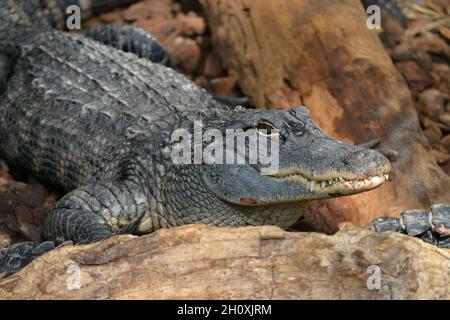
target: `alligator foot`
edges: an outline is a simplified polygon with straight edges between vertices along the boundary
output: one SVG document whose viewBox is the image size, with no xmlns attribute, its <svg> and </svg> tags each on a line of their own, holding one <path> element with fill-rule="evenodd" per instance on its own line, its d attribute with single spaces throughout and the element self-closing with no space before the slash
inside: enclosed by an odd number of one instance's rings
<svg viewBox="0 0 450 320">
<path fill-rule="evenodd" d="M 30 242 L 16 244 L 0 249 L 0 278 L 6 277 L 20 270 L 38 256 L 55 248 L 55 245 L 63 245 L 68 242 L 76 244 L 85 244 L 100 241 L 115 234 L 125 233 L 150 232 L 153 225 L 150 218 L 142 219 L 145 213 L 149 212 L 145 191 L 137 184 L 132 181 L 103 181 L 84 186 L 69 193 L 61 199 L 44 220 L 42 238 L 49 241 L 43 243 L 36 247 Z"/>
<path fill-rule="evenodd" d="M 88 29 L 85 33 L 86 36 L 104 44 L 112 46 L 120 50 L 133 53 L 142 58 L 144 58 L 156 63 L 160 63 L 170 67 L 172 67 L 173 63 L 164 47 L 155 36 L 143 29 L 133 26 L 128 26 L 106 25 Z"/>
<path fill-rule="evenodd" d="M 446 204 L 437 204 L 432 206 L 431 207 L 431 211 L 421 210 L 410 210 L 402 212 L 400 218 L 390 217 L 380 217 L 373 222 L 373 229 L 377 232 L 400 232 L 417 237 L 425 241 L 444 248 L 450 248 L 450 205 Z"/>
<path fill-rule="evenodd" d="M 0 279 L 11 275 L 19 271 L 28 264 L 34 259 L 44 253 L 54 249 L 55 245 L 53 242 L 49 241 L 48 242 L 44 242 L 39 245 L 35 247 L 32 242 L 19 243 L 0 249 Z"/>
<path fill-rule="evenodd" d="M 100 181 L 75 190 L 67 194 L 59 201 L 44 220 L 43 225 L 43 239 L 53 241 L 59 244 L 67 241 L 71 241 L 76 244 L 85 244 L 100 241 L 115 234 L 134 233 L 137 224 L 148 210 L 146 193 L 138 184 L 131 181 Z"/>
</svg>

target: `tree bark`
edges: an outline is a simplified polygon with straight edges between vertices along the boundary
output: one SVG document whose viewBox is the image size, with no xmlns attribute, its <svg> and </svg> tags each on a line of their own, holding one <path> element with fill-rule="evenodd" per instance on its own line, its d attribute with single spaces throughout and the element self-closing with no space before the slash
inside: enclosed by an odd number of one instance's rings
<svg viewBox="0 0 450 320">
<path fill-rule="evenodd" d="M 315 202 L 307 217 L 323 231 L 334 232 L 339 222 L 350 221 L 358 225 L 364 225 L 381 215 L 398 215 L 403 209 L 424 208 L 435 202 L 450 202 L 450 178 L 441 170 L 427 150 L 428 146 L 419 127 L 418 117 L 408 88 L 402 76 L 398 73 L 375 33 L 366 27 L 366 16 L 359 0 L 282 0 L 278 1 L 266 0 L 201 0 L 210 27 L 215 48 L 232 74 L 236 75 L 243 91 L 257 107 L 292 107 L 303 103 L 309 108 L 316 122 L 329 134 L 342 140 L 359 144 L 377 138 L 382 140 L 380 147 L 397 150 L 400 154 L 398 159 L 393 165 L 392 179 L 376 190 L 354 196 Z"/>
<path fill-rule="evenodd" d="M 216 228 L 202 225 L 190 225 L 182 227 L 160 230 L 152 234 L 140 237 L 128 236 L 117 236 L 92 245 L 62 247 L 39 257 L 19 273 L 0 281 L 0 299 L 268 299 L 450 299 L 450 251 L 438 248 L 414 238 L 400 234 L 380 234 L 360 229 L 350 229 L 341 231 L 332 236 L 315 233 L 286 232 L 276 227 Z"/>
</svg>

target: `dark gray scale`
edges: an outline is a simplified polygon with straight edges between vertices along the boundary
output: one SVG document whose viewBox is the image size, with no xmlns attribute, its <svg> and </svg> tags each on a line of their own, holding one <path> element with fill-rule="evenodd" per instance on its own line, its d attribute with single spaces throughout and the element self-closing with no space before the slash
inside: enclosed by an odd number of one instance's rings
<svg viewBox="0 0 450 320">
<path fill-rule="evenodd" d="M 432 226 L 430 222 L 430 212 L 423 210 L 409 210 L 401 213 L 401 218 L 406 230 L 406 234 L 413 236 L 417 236 L 425 233 L 430 230 L 432 230 Z"/>
<path fill-rule="evenodd" d="M 441 247 L 442 248 L 446 248 L 450 249 L 450 236 L 446 236 L 448 237 L 443 238 L 438 241 L 437 246 Z"/>
<path fill-rule="evenodd" d="M 376 219 L 373 223 L 373 225 L 374 231 L 382 233 L 385 232 L 405 232 L 405 231 L 401 224 L 399 219 L 394 217 L 390 217 L 386 216 L 388 217 L 381 217 Z"/>
<path fill-rule="evenodd" d="M 410 210 L 402 212 L 400 219 L 393 217 L 380 217 L 373 221 L 373 230 L 377 232 L 400 232 L 417 237 L 426 242 L 442 248 L 450 248 L 450 204 L 436 204 L 431 206 L 432 211 L 431 212 L 424 210 Z"/>
<path fill-rule="evenodd" d="M 431 205 L 432 213 L 432 222 L 434 229 L 435 232 L 443 236 L 445 236 L 450 237 L 450 205 L 446 204 L 437 204 L 432 206 Z"/>
<path fill-rule="evenodd" d="M 42 243 L 35 247 L 32 242 L 20 243 L 14 244 L 8 247 L 4 248 L 0 248 L 0 278 L 8 276 L 15 273 L 21 269 L 31 261 L 46 252 L 53 250 L 55 246 L 53 242 L 48 241 Z"/>
</svg>

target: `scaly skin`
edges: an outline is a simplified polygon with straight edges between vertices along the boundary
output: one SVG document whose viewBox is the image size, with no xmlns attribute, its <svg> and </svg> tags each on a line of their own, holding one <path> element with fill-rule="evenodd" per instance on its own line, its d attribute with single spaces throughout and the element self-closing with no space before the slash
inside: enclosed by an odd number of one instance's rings
<svg viewBox="0 0 450 320">
<path fill-rule="evenodd" d="M 450 205 L 446 204 L 436 204 L 431 207 L 431 211 L 421 210 L 411 210 L 402 212 L 400 218 L 390 217 L 380 217 L 373 222 L 373 229 L 377 232 L 399 232 L 414 236 L 433 244 L 443 248 L 450 248 Z"/>
<path fill-rule="evenodd" d="M 153 216 L 153 227 L 147 231 L 160 227 L 199 222 L 222 225 L 265 224 L 278 224 L 284 227 L 295 222 L 299 214 L 272 214 L 282 196 L 293 202 L 364 191 L 380 184 L 389 170 L 389 161 L 377 152 L 341 143 L 327 136 L 315 126 L 304 108 L 298 108 L 291 111 L 227 109 L 212 99 L 210 95 L 173 70 L 98 44 L 78 35 L 51 31 L 35 36 L 32 45 L 27 45 L 17 63 L 14 74 L 0 103 L 0 131 L 2 155 L 11 163 L 30 171 L 38 177 L 60 186 L 68 191 L 95 181 L 95 188 L 70 197 L 87 199 L 89 194 L 105 196 L 103 208 L 114 202 L 114 194 L 121 194 L 130 189 L 135 197 L 155 200 L 131 210 L 118 210 L 116 231 L 150 210 Z M 192 120 L 201 120 L 212 128 L 245 128 L 255 126 L 260 119 L 265 119 L 277 126 L 288 139 L 280 150 L 281 174 L 291 168 L 309 179 L 318 181 L 313 191 L 309 190 L 309 182 L 261 176 L 252 166 L 242 166 L 239 173 L 233 173 L 237 166 L 186 165 L 182 166 L 172 165 L 170 157 L 170 135 L 176 128 L 192 128 Z M 373 186 L 359 188 L 332 186 L 320 189 L 320 181 L 342 177 L 348 180 L 362 180 L 375 176 L 382 176 Z M 252 199 L 270 207 L 244 206 L 230 206 L 227 202 L 238 202 L 240 198 Z M 213 190 L 216 196 L 212 195 L 209 175 L 214 170 L 215 178 L 222 179 L 221 190 Z M 100 185 L 97 181 L 126 181 L 125 185 L 117 186 L 117 191 L 110 193 L 112 187 Z M 125 208 L 131 208 L 131 204 L 140 200 L 127 198 L 118 202 Z M 270 188 L 263 197 L 261 191 L 255 195 L 255 183 Z M 224 183 L 232 176 L 236 178 L 241 174 L 249 181 Z M 104 217 L 109 223 L 113 215 L 105 210 Z M 64 207 L 69 207 L 66 195 Z"/>
<path fill-rule="evenodd" d="M 346 144 L 327 135 L 313 123 L 306 108 L 300 106 L 290 110 L 254 110 L 224 106 L 205 91 L 172 69 L 101 44 L 80 34 L 66 33 L 45 28 L 38 33 L 32 25 L 23 24 L 0 10 L 0 47 L 1 53 L 8 56 L 14 66 L 0 95 L 0 155 L 12 165 L 32 173 L 43 181 L 57 185 L 68 192 L 52 209 L 43 226 L 43 239 L 59 243 L 70 240 L 76 243 L 90 243 L 118 233 L 147 233 L 159 228 L 194 223 L 203 223 L 220 226 L 233 226 L 274 224 L 284 228 L 298 221 L 310 200 L 354 194 L 376 188 L 386 179 L 391 165 L 386 157 L 368 147 Z M 170 139 L 174 129 L 185 128 L 193 132 L 193 122 L 202 120 L 205 129 L 219 129 L 276 128 L 280 131 L 279 171 L 271 175 L 260 175 L 260 165 L 175 165 L 170 156 L 175 145 Z M 9 271 L 19 269 L 23 265 L 3 263 L 9 256 L 0 256 L 0 266 Z"/>
</svg>

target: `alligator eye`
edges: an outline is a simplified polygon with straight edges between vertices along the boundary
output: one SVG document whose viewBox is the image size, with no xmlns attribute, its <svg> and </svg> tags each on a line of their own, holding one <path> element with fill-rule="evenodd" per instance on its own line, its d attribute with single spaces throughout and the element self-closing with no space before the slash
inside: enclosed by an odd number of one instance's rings
<svg viewBox="0 0 450 320">
<path fill-rule="evenodd" d="M 260 120 L 257 124 L 256 129 L 257 129 L 259 134 L 263 136 L 269 137 L 273 137 L 278 138 L 280 142 L 284 144 L 286 140 L 285 138 L 273 124 L 268 121 L 264 120 Z"/>
<path fill-rule="evenodd" d="M 279 133 L 275 126 L 271 123 L 265 120 L 262 120 L 258 122 L 256 127 L 259 133 L 263 135 L 269 136 L 274 135 L 278 135 Z"/>
</svg>

